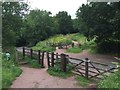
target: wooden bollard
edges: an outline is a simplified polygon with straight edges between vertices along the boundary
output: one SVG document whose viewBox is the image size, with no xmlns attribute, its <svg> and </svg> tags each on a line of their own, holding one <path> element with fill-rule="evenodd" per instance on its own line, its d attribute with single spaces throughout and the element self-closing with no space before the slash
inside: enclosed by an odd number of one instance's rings
<svg viewBox="0 0 120 90">
<path fill-rule="evenodd" d="M 40 63 L 41 59 L 40 50 L 38 50 L 38 63 L 41 64 L 41 61 Z"/>
<path fill-rule="evenodd" d="M 89 72 L 88 74 L 89 71 L 88 68 L 89 70 L 88 66 L 89 68 L 88 63 L 89 59 L 87 58 L 85 58 L 85 76 L 88 80 L 89 76 Z"/>
<path fill-rule="evenodd" d="M 46 52 L 47 61 L 48 65 L 48 69 L 50 66 L 49 55 L 49 54 L 50 53 Z"/>
<path fill-rule="evenodd" d="M 54 52 L 52 52 L 51 55 L 51 66 L 54 67 Z"/>
<path fill-rule="evenodd" d="M 25 57 L 25 48 L 23 46 L 23 60 Z"/>
<path fill-rule="evenodd" d="M 42 69 L 44 66 L 44 52 L 42 52 L 41 64 Z"/>
<path fill-rule="evenodd" d="M 67 64 L 66 55 L 65 54 L 61 54 L 61 70 L 64 72 L 68 71 L 66 69 Z"/>
<path fill-rule="evenodd" d="M 32 59 L 33 54 L 33 50 L 31 48 L 30 50 L 30 58 Z"/>
</svg>

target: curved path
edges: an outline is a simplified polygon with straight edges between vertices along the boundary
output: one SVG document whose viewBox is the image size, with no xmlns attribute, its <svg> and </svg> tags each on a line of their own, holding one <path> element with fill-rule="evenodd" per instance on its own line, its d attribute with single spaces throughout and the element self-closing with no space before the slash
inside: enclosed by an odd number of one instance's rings
<svg viewBox="0 0 120 90">
<path fill-rule="evenodd" d="M 43 69 L 38 69 L 30 68 L 26 66 L 21 66 L 21 68 L 23 71 L 23 73 L 18 77 L 16 79 L 13 83 L 11 87 L 12 88 L 81 88 L 81 87 L 76 85 L 77 81 L 76 83 L 75 76 L 70 77 L 66 79 L 64 79 L 57 77 L 51 76 L 47 73 L 46 69 L 47 71 L 47 68 Z M 66 53 L 66 54 L 70 55 L 70 57 L 81 58 L 86 58 L 86 57 L 93 61 L 98 61 L 104 63 L 110 64 L 112 61 L 116 61 L 113 56 L 103 55 L 97 55 L 89 54 L 85 49 L 82 53 L 78 54 Z M 62 49 L 59 49 L 55 51 L 59 53 L 59 54 L 64 53 L 65 53 L 65 52 L 66 51 Z M 45 65 L 46 67 L 46 60 L 44 60 Z M 21 50 L 20 48 L 19 50 Z"/>
<path fill-rule="evenodd" d="M 21 68 L 23 71 L 23 73 L 18 77 L 16 79 L 13 83 L 14 84 L 10 87 L 13 88 L 81 88 L 77 86 L 76 83 L 77 83 L 74 76 L 70 77 L 66 79 L 64 79 L 56 77 L 50 76 L 46 71 L 46 69 L 36 69 L 23 66 Z"/>
</svg>

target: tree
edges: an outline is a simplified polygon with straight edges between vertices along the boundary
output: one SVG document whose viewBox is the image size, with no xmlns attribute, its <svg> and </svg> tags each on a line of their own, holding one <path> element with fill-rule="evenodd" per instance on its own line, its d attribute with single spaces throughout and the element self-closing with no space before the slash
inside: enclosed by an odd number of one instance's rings
<svg viewBox="0 0 120 90">
<path fill-rule="evenodd" d="M 25 14 L 25 11 L 29 10 L 28 9 L 27 7 L 29 6 L 25 3 L 21 2 L 4 2 L 2 5 L 2 39 L 3 49 L 4 47 L 8 47 L 14 45 L 15 45 L 17 37 L 21 34 L 20 33 L 22 26 L 23 23 L 22 20 Z"/>
<path fill-rule="evenodd" d="M 27 40 L 28 41 L 30 46 L 34 45 L 38 42 L 43 40 L 49 37 L 50 36 L 54 35 L 56 32 L 57 31 L 55 27 L 53 26 L 56 25 L 54 21 L 53 17 L 49 16 L 51 15 L 51 12 L 43 11 L 37 9 L 35 10 L 31 10 L 29 14 L 30 15 L 28 15 L 25 17 L 27 25 L 26 26 L 26 31 L 25 33 Z"/>
<path fill-rule="evenodd" d="M 70 14 L 69 16 L 68 13 L 66 11 L 62 11 L 60 12 L 56 15 L 56 16 L 58 20 L 59 28 L 59 30 L 58 30 L 60 34 L 66 34 L 74 32 L 73 31 L 73 24 L 71 18 Z"/>
<path fill-rule="evenodd" d="M 104 3 L 92 3 L 84 5 L 84 3 L 77 11 L 77 16 L 80 24 L 79 27 L 81 28 L 82 32 L 88 39 L 89 40 L 94 39 L 92 38 L 96 38 L 95 41 L 100 49 L 100 50 L 107 51 L 107 52 L 114 51 L 116 52 L 118 50 L 120 51 L 119 49 L 115 49 L 120 47 L 118 47 L 118 44 L 120 44 L 120 39 L 118 39 L 119 30 L 117 29 L 120 29 L 120 26 L 118 26 L 120 17 L 118 16 L 120 15 L 119 10 L 120 10 L 119 8 L 120 2 L 116 3 L 108 3 L 102 2 Z M 117 38 L 114 37 L 116 36 Z"/>
</svg>

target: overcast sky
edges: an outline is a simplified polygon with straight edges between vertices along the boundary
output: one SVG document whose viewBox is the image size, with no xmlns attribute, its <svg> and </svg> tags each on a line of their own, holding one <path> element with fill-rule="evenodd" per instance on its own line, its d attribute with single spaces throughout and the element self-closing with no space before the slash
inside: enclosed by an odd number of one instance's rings
<svg viewBox="0 0 120 90">
<path fill-rule="evenodd" d="M 71 18 L 75 18 L 75 14 L 77 10 L 82 4 L 86 4 L 87 2 L 87 0 L 28 0 L 29 3 L 30 1 L 30 5 L 32 9 L 39 8 L 37 9 L 51 11 L 52 13 L 52 15 L 56 15 L 59 11 L 67 11 L 68 13 L 69 14 L 73 17 Z"/>
</svg>

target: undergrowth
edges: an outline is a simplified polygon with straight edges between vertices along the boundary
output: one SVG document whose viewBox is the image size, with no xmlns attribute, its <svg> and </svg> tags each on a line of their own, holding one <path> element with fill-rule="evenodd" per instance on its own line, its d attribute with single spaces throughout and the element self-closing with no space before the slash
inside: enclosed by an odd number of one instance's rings
<svg viewBox="0 0 120 90">
<path fill-rule="evenodd" d="M 78 86 L 79 85 L 85 87 L 89 85 L 90 81 L 91 80 L 86 79 L 86 78 L 81 76 L 77 76 L 76 78 Z"/>
<path fill-rule="evenodd" d="M 54 67 L 50 67 L 47 71 L 50 75 L 59 77 L 64 78 L 65 78 L 69 77 L 73 75 L 72 71 L 73 67 L 71 65 L 67 65 L 67 71 L 65 72 L 64 73 L 61 69 L 60 63 L 58 62 L 57 61 Z"/>
</svg>

